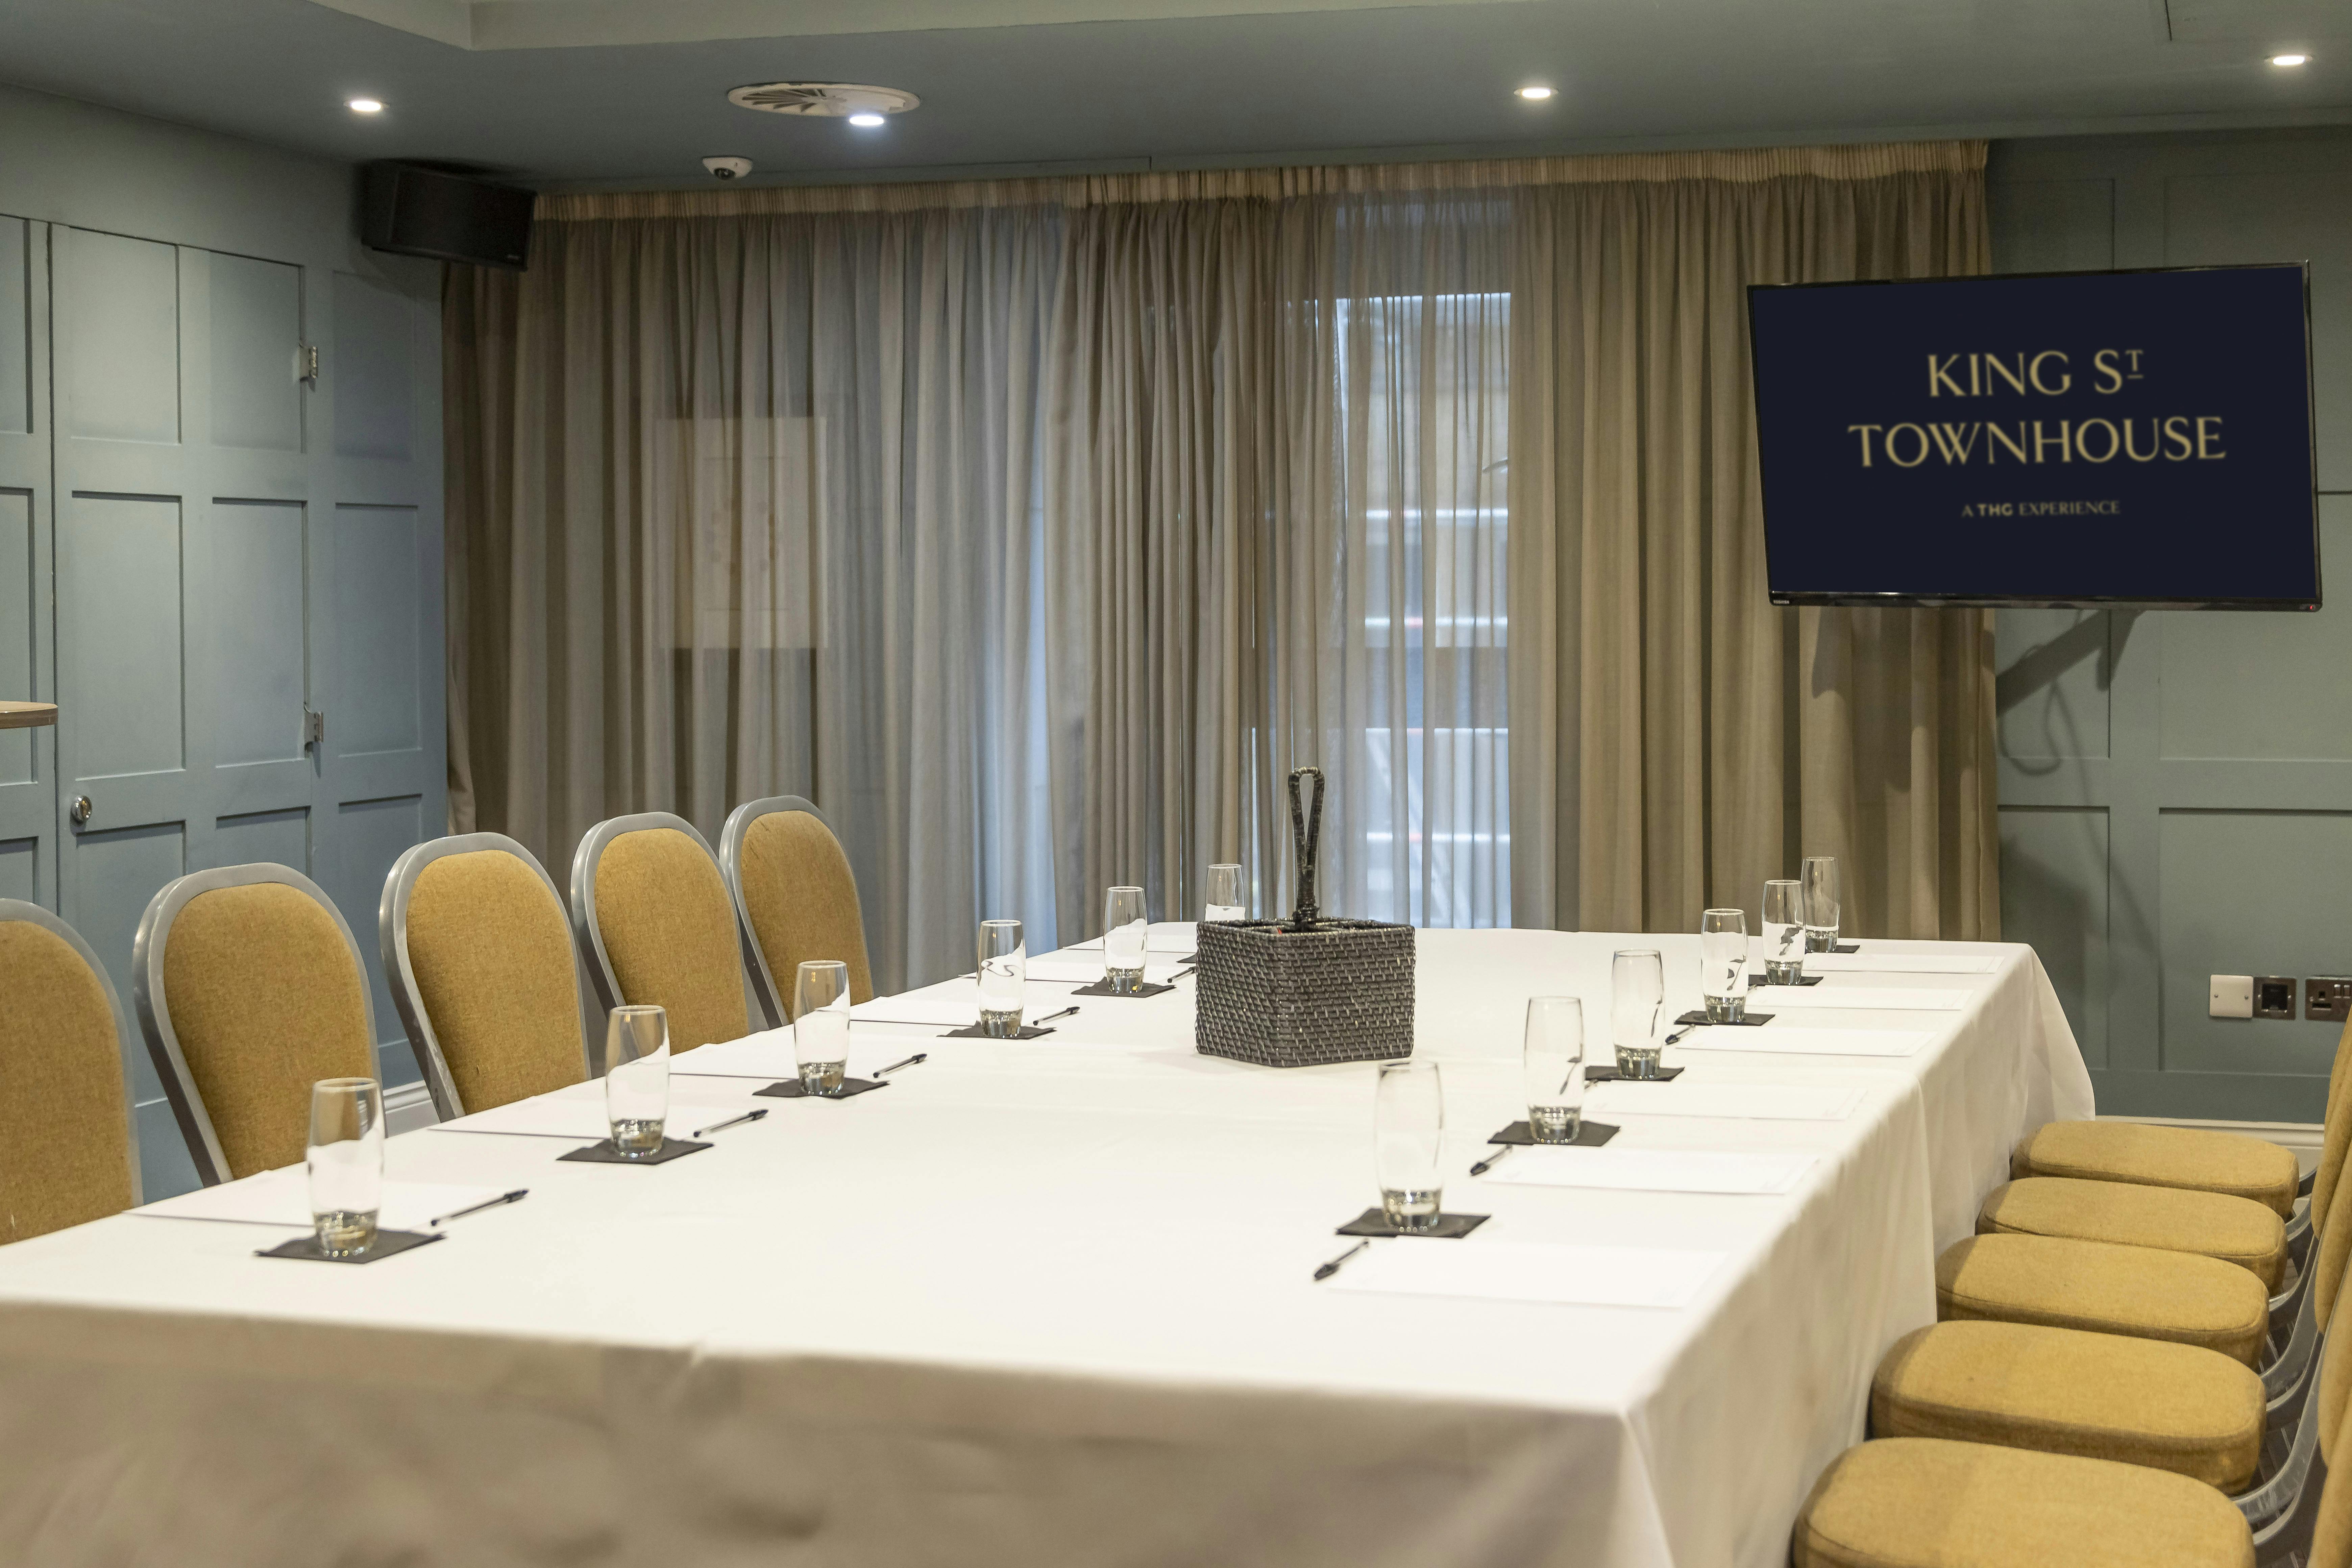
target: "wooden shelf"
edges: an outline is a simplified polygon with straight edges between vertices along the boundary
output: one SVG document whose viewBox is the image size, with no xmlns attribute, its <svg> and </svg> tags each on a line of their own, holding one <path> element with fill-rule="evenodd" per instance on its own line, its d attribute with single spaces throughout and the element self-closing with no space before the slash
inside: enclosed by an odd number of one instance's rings
<svg viewBox="0 0 2352 1568">
<path fill-rule="evenodd" d="M 58 710 L 55 704 L 20 701 L 0 701 L 0 731 L 50 726 L 57 722 Z"/>
</svg>

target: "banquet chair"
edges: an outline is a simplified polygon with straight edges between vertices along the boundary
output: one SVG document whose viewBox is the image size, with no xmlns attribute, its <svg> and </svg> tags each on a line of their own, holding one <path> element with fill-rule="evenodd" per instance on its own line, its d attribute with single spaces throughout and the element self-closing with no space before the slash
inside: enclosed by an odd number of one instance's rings
<svg viewBox="0 0 2352 1568">
<path fill-rule="evenodd" d="M 134 1037 L 120 999 L 93 951 L 73 928 L 37 904 L 9 899 L 0 899 L 0 1144 L 9 1154 L 0 1164 L 0 1243 L 24 1239 L 135 1207 L 142 1200 L 135 1110 L 126 1087 Z"/>
<path fill-rule="evenodd" d="M 736 914 L 710 847 L 690 823 L 669 813 L 643 813 L 609 819 L 590 829 L 576 849 L 570 876 L 573 931 L 602 1009 L 627 1004 L 655 1004 L 666 1008 L 673 1052 L 742 1037 L 749 1032 L 751 1008 Z"/>
<path fill-rule="evenodd" d="M 2321 1198 L 2340 1174 L 2342 1156 L 2331 1166 L 2325 1160 L 2307 1180 L 2299 1178 L 2294 1153 L 2261 1139 L 2206 1130 L 2105 1121 L 2049 1122 L 2025 1137 L 2011 1152 L 2012 1177 L 2055 1177 L 2221 1193 L 2261 1202 L 2285 1219 L 2293 1219 L 2299 1191 Z M 2352 1023 L 2347 1023 L 2334 1055 L 2325 1115 L 2331 1121 L 2340 1115 L 2352 1054 Z"/>
<path fill-rule="evenodd" d="M 373 1011 L 361 955 L 349 928 L 329 897 L 304 875 L 282 865 L 260 863 L 190 873 L 165 885 L 150 902 L 138 929 L 133 950 L 133 997 L 150 1053 L 202 1182 L 209 1185 L 297 1163 L 306 1154 L 311 1086 L 322 1078 L 377 1076 Z"/>
<path fill-rule="evenodd" d="M 2308 1568 L 2352 1568 L 2352 1482 L 2339 1465 L 2347 1430 L 2347 1391 L 2352 1391 L 2352 1335 L 2332 1334 L 2293 1445 L 2257 1509 L 2189 1476 L 2143 1463 L 1930 1436 L 1877 1436 L 1845 1451 L 1822 1472 L 1799 1514 L 1790 1542 L 1792 1568 L 2032 1568 L 2062 1563 L 2078 1568 L 2275 1568 L 2293 1562 Z"/>
<path fill-rule="evenodd" d="M 742 931 L 745 957 L 757 1001 L 770 1028 L 792 1022 L 793 980 L 803 961 L 837 959 L 846 963 L 852 1003 L 870 1001 L 874 994 L 856 881 L 841 845 L 819 808 L 803 797 L 784 795 L 749 801 L 730 814 L 720 838 L 719 861 Z"/>
<path fill-rule="evenodd" d="M 441 1121 L 550 1092 L 590 1077 L 585 989 L 563 902 L 543 868 L 524 846 L 500 834 L 476 833 L 435 839 L 404 852 L 387 878 L 378 914 L 382 956 L 396 1005 Z"/>
</svg>

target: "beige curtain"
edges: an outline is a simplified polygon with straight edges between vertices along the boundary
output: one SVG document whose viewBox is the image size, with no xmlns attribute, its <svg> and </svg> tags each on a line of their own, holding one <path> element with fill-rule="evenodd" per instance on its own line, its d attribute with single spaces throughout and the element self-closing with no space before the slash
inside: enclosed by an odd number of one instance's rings
<svg viewBox="0 0 2352 1568">
<path fill-rule="evenodd" d="M 1512 709 L 1517 923 L 1635 931 L 1692 930 L 1706 906 L 1758 908 L 1765 879 L 1794 875 L 1801 855 L 1834 854 L 1842 863 L 1847 932 L 1963 939 L 1998 936 L 1991 614 L 1983 610 L 1777 610 L 1768 604 L 1744 301 L 1747 284 L 1977 273 L 1988 268 L 1981 143 L 1944 148 L 1941 169 L 1895 169 L 1861 149 L 1844 163 L 1763 178 L 1640 180 L 1528 189 L 1518 194 L 1514 309 Z"/>
<path fill-rule="evenodd" d="M 1932 144 L 954 184 L 544 198 L 529 273 L 450 272 L 446 311 L 453 824 L 514 833 L 559 875 L 587 826 L 626 810 L 676 809 L 714 837 L 730 805 L 771 792 L 810 795 L 835 817 L 864 890 L 878 984 L 919 984 L 966 969 L 976 917 L 1019 915 L 1038 944 L 1092 933 L 1106 884 L 1141 881 L 1160 917 L 1193 910 L 1210 860 L 1242 859 L 1265 912 L 1290 902 L 1286 771 L 1310 762 L 1328 771 L 1325 910 L 1439 923 L 1690 929 L 1706 903 L 1746 905 L 1801 853 L 1835 852 L 1848 867 L 1848 931 L 1969 936 L 1993 930 L 1990 620 L 1966 612 L 1775 612 L 1765 605 L 1741 289 L 1748 281 L 1969 271 L 1983 268 L 1981 145 Z"/>
</svg>

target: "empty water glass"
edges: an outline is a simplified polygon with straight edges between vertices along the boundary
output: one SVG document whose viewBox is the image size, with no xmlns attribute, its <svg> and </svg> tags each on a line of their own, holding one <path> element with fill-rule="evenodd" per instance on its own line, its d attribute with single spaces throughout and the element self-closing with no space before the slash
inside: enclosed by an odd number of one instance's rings
<svg viewBox="0 0 2352 1568">
<path fill-rule="evenodd" d="M 999 919 L 981 921 L 978 933 L 979 1026 L 983 1035 L 998 1037 L 1018 1037 L 1021 1029 L 1025 993 L 1025 943 L 1021 921 Z"/>
<path fill-rule="evenodd" d="M 1131 994 L 1142 988 L 1149 927 L 1142 888 L 1115 887 L 1108 889 L 1106 903 L 1105 926 L 1106 984 L 1112 992 Z"/>
<path fill-rule="evenodd" d="M 1768 879 L 1763 893 L 1762 929 L 1766 984 L 1792 985 L 1801 979 L 1803 955 L 1806 944 L 1802 883 L 1794 879 Z"/>
<path fill-rule="evenodd" d="M 1209 867 L 1207 872 L 1203 919 L 1208 921 L 1234 921 L 1248 919 L 1243 879 L 1243 868 L 1237 864 L 1216 864 Z"/>
<path fill-rule="evenodd" d="M 609 1015 L 604 1065 L 605 1093 L 612 1143 L 618 1153 L 634 1159 L 656 1152 L 663 1147 L 668 1100 L 670 1055 L 665 1008 L 648 1005 L 623 1005 Z"/>
<path fill-rule="evenodd" d="M 1617 1070 L 1622 1079 L 1653 1079 L 1657 1076 L 1662 1048 L 1657 1034 L 1664 993 L 1662 955 L 1656 950 L 1631 950 L 1618 952 L 1612 956 L 1611 1023 Z"/>
<path fill-rule="evenodd" d="M 362 1255 L 376 1240 L 383 1180 L 383 1135 L 381 1086 L 372 1078 L 341 1078 L 318 1081 L 312 1089 L 307 1164 L 310 1200 L 319 1249 L 329 1258 L 346 1258 Z"/>
<path fill-rule="evenodd" d="M 1717 1024 L 1738 1024 L 1744 1019 L 1748 942 L 1744 911 L 1737 909 L 1707 909 L 1702 916 L 1702 993 L 1707 1021 Z"/>
<path fill-rule="evenodd" d="M 1435 1062 L 1406 1061 L 1381 1064 L 1378 1072 L 1375 1105 L 1375 1163 L 1383 1213 L 1391 1226 L 1402 1231 L 1434 1229 L 1441 1213 L 1442 1193 L 1439 1173 L 1444 1126 L 1444 1102 L 1439 1069 Z"/>
<path fill-rule="evenodd" d="M 1584 1034 L 1580 998 L 1570 996 L 1537 996 L 1529 999 L 1526 1015 L 1523 1057 L 1530 1135 L 1537 1143 L 1573 1143 L 1580 1133 L 1584 1089 Z"/>
<path fill-rule="evenodd" d="M 813 1095 L 838 1095 L 844 1081 L 850 1032 L 851 1003 L 847 969 L 844 961 L 803 961 L 797 967 L 795 994 L 794 1051 L 803 1092 Z"/>
<path fill-rule="evenodd" d="M 1839 941 L 1841 910 L 1838 863 L 1832 857 L 1811 857 L 1802 861 L 1800 879 L 1802 884 L 1806 951 L 1818 952 L 1832 951 Z"/>
</svg>

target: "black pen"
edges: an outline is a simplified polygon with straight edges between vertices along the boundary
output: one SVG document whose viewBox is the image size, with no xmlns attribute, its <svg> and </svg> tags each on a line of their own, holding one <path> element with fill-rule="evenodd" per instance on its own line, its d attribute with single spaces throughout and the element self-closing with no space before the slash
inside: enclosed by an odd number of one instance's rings
<svg viewBox="0 0 2352 1568">
<path fill-rule="evenodd" d="M 873 1076 L 878 1080 L 889 1074 L 907 1067 L 919 1064 L 927 1060 L 927 1053 L 918 1053 L 877 1070 Z"/>
<path fill-rule="evenodd" d="M 464 1217 L 494 1207 L 517 1202 L 527 1195 L 528 1189 L 517 1189 L 426 1221 L 425 1228 L 432 1229 L 457 1217 Z"/>
<path fill-rule="evenodd" d="M 1169 976 L 1169 984 L 1192 973 L 1197 970 L 1197 963 L 1179 970 Z"/>
<path fill-rule="evenodd" d="M 1360 1241 L 1337 1258 L 1321 1265 L 1315 1270 L 1313 1279 L 1318 1282 L 1336 1274 L 1344 1264 L 1370 1246 L 1370 1237 Z"/>
<path fill-rule="evenodd" d="M 691 1134 L 692 1138 L 698 1139 L 710 1133 L 734 1126 L 763 1119 L 769 1112 L 763 1108 L 752 1110 L 739 1115 L 705 1127 Z"/>
<path fill-rule="evenodd" d="M 1673 1045 L 1700 1026 L 1694 1023 L 1668 1036 L 1661 1044 L 1664 1045 Z"/>
<path fill-rule="evenodd" d="M 1072 1005 L 1055 1013 L 1035 1020 L 1035 1025 L 1040 1026 L 1076 1014 L 1081 1010 L 1077 1005 Z"/>
<path fill-rule="evenodd" d="M 1470 1167 L 1469 1173 L 1474 1176 L 1481 1175 L 1509 1154 L 1517 1145 L 1506 1144 L 1485 1159 Z"/>
</svg>

